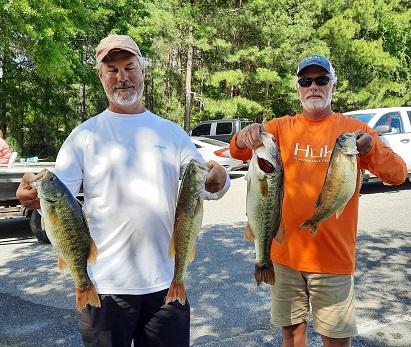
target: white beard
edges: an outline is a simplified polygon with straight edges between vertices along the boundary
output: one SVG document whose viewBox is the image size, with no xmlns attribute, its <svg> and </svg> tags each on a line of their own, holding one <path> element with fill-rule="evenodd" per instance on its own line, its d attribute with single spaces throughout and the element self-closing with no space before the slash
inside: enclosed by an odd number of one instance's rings
<svg viewBox="0 0 411 347">
<path fill-rule="evenodd" d="M 130 106 L 134 104 L 139 100 L 141 99 L 143 94 L 144 88 L 144 82 L 142 82 L 140 86 L 137 88 L 133 90 L 123 91 L 119 93 L 116 93 L 116 89 L 115 85 L 110 92 L 105 84 L 104 89 L 109 100 L 114 103 L 120 106 L 125 107 Z M 128 83 L 126 86 L 135 86 L 135 84 Z"/>
<path fill-rule="evenodd" d="M 299 95 L 300 96 L 300 100 L 305 110 L 312 112 L 317 111 L 321 111 L 323 110 L 330 105 L 332 97 L 332 93 L 330 92 L 326 95 L 325 95 L 318 91 L 314 91 L 306 94 L 304 99 Z M 319 99 L 317 98 L 313 99 L 309 99 L 309 97 L 314 95 L 322 97 Z"/>
</svg>

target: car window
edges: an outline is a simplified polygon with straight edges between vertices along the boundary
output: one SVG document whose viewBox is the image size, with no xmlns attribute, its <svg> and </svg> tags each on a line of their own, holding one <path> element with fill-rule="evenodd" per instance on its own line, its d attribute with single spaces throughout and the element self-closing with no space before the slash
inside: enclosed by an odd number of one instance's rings
<svg viewBox="0 0 411 347">
<path fill-rule="evenodd" d="M 192 129 L 191 134 L 193 136 L 197 136 L 210 135 L 211 123 L 207 123 L 205 124 L 201 124 L 196 127 Z"/>
<path fill-rule="evenodd" d="M 407 111 L 408 117 L 411 125 L 411 111 Z"/>
<path fill-rule="evenodd" d="M 375 126 L 376 127 L 382 125 L 390 125 L 391 127 L 391 132 L 387 133 L 389 134 L 402 133 L 403 131 L 403 127 L 401 117 L 399 112 L 390 112 L 381 116 L 379 120 L 377 122 Z"/>
<path fill-rule="evenodd" d="M 375 114 L 376 113 L 366 113 L 362 114 L 359 114 L 349 115 L 356 118 L 365 123 L 368 123 Z"/>
<path fill-rule="evenodd" d="M 232 132 L 233 124 L 230 122 L 224 122 L 222 123 L 217 123 L 216 130 L 216 135 L 222 135 L 231 134 Z"/>
<path fill-rule="evenodd" d="M 250 121 L 241 121 L 240 124 L 241 129 L 245 128 L 245 127 L 253 122 Z"/>
</svg>

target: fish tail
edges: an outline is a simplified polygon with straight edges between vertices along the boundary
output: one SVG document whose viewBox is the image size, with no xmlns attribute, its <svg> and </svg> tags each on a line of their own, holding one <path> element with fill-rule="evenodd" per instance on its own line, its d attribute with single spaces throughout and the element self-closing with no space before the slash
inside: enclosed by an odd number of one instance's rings
<svg viewBox="0 0 411 347">
<path fill-rule="evenodd" d="M 274 268 L 272 262 L 268 262 L 270 263 L 266 266 L 262 266 L 256 263 L 255 266 L 254 273 L 255 279 L 257 283 L 258 287 L 262 282 L 269 284 L 270 285 L 274 285 L 275 281 L 275 275 Z"/>
<path fill-rule="evenodd" d="M 101 303 L 99 297 L 93 284 L 91 284 L 86 288 L 84 289 L 76 288 L 76 308 L 80 313 L 84 307 L 85 308 L 88 303 L 92 306 L 97 307 L 101 307 Z"/>
<path fill-rule="evenodd" d="M 166 305 L 173 301 L 177 300 L 183 305 L 185 305 L 186 299 L 186 290 L 184 282 L 176 283 L 174 279 L 171 284 L 167 295 L 165 301 Z"/>
<path fill-rule="evenodd" d="M 301 230 L 302 229 L 309 228 L 310 230 L 311 235 L 314 236 L 316 233 L 319 227 L 319 224 L 314 222 L 310 220 L 307 220 L 301 224 L 301 225 L 297 228 Z"/>
</svg>

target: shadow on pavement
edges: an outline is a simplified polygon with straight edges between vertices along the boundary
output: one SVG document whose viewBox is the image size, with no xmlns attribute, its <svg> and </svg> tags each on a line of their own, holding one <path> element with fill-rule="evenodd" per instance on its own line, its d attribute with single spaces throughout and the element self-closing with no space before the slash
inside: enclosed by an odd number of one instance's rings
<svg viewBox="0 0 411 347">
<path fill-rule="evenodd" d="M 385 185 L 380 181 L 368 182 L 364 182 L 361 187 L 360 194 L 371 194 L 375 193 L 396 192 L 403 190 L 410 190 L 411 188 L 411 182 L 407 179 L 403 184 L 396 186 Z"/>
<path fill-rule="evenodd" d="M 197 251 L 195 260 L 188 265 L 186 280 L 188 295 L 192 309 L 192 322 L 191 334 L 192 346 L 272 346 L 274 335 L 278 341 L 275 345 L 279 346 L 281 341 L 278 328 L 275 333 L 270 321 L 270 290 L 268 285 L 262 284 L 258 288 L 254 278 L 254 266 L 255 256 L 254 243 L 245 241 L 243 236 L 245 228 L 245 223 L 239 223 L 232 225 L 215 225 L 202 228 L 197 243 Z"/>
<path fill-rule="evenodd" d="M 202 347 L 212 346 L 225 347 L 264 347 L 281 346 L 280 328 L 274 328 L 270 323 L 270 288 L 265 283 L 258 287 L 253 276 L 255 256 L 254 244 L 244 240 L 245 221 L 241 223 L 209 225 L 203 227 L 198 238 L 196 258 L 189 265 L 185 280 L 192 309 L 191 332 L 191 346 Z M 14 347 L 21 346 L 52 346 L 81 347 L 74 304 L 74 285 L 69 274 L 60 273 L 57 268 L 55 253 L 51 245 L 40 244 L 34 239 L 28 239 L 12 249 L 1 239 L 0 252 L 7 252 L 0 267 L 0 328 L 0 346 Z M 390 347 L 409 346 L 411 331 L 411 320 L 409 310 L 411 303 L 411 270 L 409 256 L 411 252 L 409 233 L 381 228 L 374 235 L 366 234 L 360 230 L 358 234 L 357 265 L 355 280 L 357 315 L 359 335 L 353 339 L 353 347 Z M 310 322 L 308 333 L 309 347 L 322 346 L 319 336 L 315 334 Z"/>
<path fill-rule="evenodd" d="M 374 341 L 370 346 L 409 346 L 411 335 L 411 317 L 409 307 L 411 307 L 411 269 L 410 265 L 411 243 L 409 232 L 381 228 L 375 231 L 375 235 L 365 234 L 359 229 L 357 240 L 357 266 L 355 276 L 357 316 L 364 322 L 359 329 L 364 338 Z"/>
<path fill-rule="evenodd" d="M 57 256 L 52 246 L 39 243 L 35 237 L 23 231 L 13 233 L 13 238 L 6 239 L 2 234 L 0 241 L 0 250 L 2 254 L 0 266 L 0 347 L 33 347 L 48 346 L 77 347 L 82 346 L 81 338 L 79 334 L 75 308 L 74 284 L 68 272 L 60 272 L 57 267 Z"/>
<path fill-rule="evenodd" d="M 270 287 L 264 284 L 257 288 L 253 274 L 255 255 L 254 244 L 244 240 L 243 235 L 246 223 L 238 223 L 233 225 L 212 225 L 202 229 L 197 244 L 197 254 L 194 262 L 189 264 L 186 280 L 188 294 L 192 307 L 192 346 L 218 346 L 222 347 L 237 346 L 281 346 L 280 328 L 274 328 L 270 323 Z M 360 347 L 370 346 L 375 347 L 409 346 L 411 327 L 409 309 L 411 302 L 409 254 L 411 253 L 409 233 L 382 229 L 372 236 L 359 234 L 358 239 L 357 268 L 355 277 L 358 335 L 353 340 L 353 346 Z M 309 347 L 322 346 L 321 339 L 314 331 L 310 321 L 308 332 Z M 393 241 L 394 234 L 397 240 L 402 246 L 396 246 Z"/>
<path fill-rule="evenodd" d="M 52 347 L 57 346 L 82 346 L 81 338 L 78 332 L 78 328 L 76 323 L 77 317 L 74 310 L 61 309 L 47 306 L 47 300 L 44 305 L 35 304 L 12 295 L 3 293 L 0 297 L 0 312 L 2 312 L 0 319 L 1 328 L 0 333 L 0 346 L 26 347 L 41 346 L 48 346 Z"/>
</svg>

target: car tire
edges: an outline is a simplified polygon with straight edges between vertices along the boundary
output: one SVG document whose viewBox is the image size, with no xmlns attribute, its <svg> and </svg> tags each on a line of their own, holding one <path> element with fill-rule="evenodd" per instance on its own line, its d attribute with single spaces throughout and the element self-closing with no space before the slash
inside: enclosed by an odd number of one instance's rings
<svg viewBox="0 0 411 347">
<path fill-rule="evenodd" d="M 35 235 L 39 242 L 46 243 L 50 244 L 50 241 L 47 236 L 46 232 L 41 226 L 41 216 L 38 212 L 37 210 L 34 210 L 29 212 L 29 222 L 30 228 L 34 235 Z"/>
</svg>

